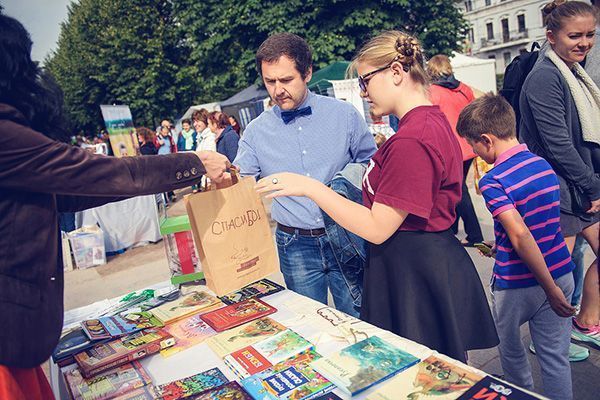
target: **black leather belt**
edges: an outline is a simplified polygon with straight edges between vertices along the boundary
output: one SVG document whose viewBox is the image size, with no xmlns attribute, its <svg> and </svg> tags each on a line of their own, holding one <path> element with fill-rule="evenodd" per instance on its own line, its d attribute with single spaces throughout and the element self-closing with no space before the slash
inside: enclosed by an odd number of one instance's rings
<svg viewBox="0 0 600 400">
<path fill-rule="evenodd" d="M 289 234 L 293 234 L 297 233 L 302 236 L 316 237 L 321 236 L 326 234 L 325 228 L 311 229 L 303 229 L 286 226 L 281 224 L 277 223 L 277 228 L 280 230 Z"/>
</svg>

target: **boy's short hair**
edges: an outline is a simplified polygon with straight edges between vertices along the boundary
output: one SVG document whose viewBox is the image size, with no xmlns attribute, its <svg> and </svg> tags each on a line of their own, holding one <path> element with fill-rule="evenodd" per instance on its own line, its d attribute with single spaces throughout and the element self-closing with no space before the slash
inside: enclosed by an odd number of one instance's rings
<svg viewBox="0 0 600 400">
<path fill-rule="evenodd" d="M 514 111 L 509 103 L 500 95 L 487 94 L 475 100 L 464 108 L 458 119 L 456 130 L 461 137 L 476 142 L 481 141 L 481 134 L 490 134 L 502 140 L 507 140 L 516 137 L 516 119 Z"/>
<path fill-rule="evenodd" d="M 182 120 L 182 124 L 188 123 L 186 124 L 191 125 L 191 123 L 190 119 L 184 119 Z"/>
</svg>

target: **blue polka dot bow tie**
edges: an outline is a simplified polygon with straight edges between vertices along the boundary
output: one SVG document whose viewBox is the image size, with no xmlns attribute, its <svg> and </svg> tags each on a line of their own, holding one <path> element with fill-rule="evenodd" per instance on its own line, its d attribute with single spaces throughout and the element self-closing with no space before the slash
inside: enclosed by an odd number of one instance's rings
<svg viewBox="0 0 600 400">
<path fill-rule="evenodd" d="M 312 110 L 310 106 L 309 106 L 295 110 L 287 111 L 282 111 L 281 113 L 281 117 L 284 123 L 287 124 L 294 120 L 296 118 L 300 116 L 307 116 L 312 114 Z"/>
</svg>

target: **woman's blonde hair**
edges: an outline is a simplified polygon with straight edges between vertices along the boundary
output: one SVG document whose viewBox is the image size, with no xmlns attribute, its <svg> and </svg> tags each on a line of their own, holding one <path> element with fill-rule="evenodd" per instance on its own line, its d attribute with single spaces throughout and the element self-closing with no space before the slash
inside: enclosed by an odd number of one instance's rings
<svg viewBox="0 0 600 400">
<path fill-rule="evenodd" d="M 356 76 L 358 64 L 365 62 L 375 67 L 383 67 L 390 64 L 397 60 L 409 74 L 412 80 L 426 87 L 428 84 L 428 78 L 423 66 L 424 60 L 423 51 L 419 42 L 416 38 L 403 32 L 395 30 L 385 31 L 373 38 L 363 46 L 348 67 L 347 76 L 350 77 Z"/>
<path fill-rule="evenodd" d="M 437 80 L 441 78 L 450 76 L 453 72 L 451 64 L 449 58 L 445 55 L 440 54 L 432 57 L 427 63 L 426 69 L 429 76 L 432 80 Z"/>
</svg>

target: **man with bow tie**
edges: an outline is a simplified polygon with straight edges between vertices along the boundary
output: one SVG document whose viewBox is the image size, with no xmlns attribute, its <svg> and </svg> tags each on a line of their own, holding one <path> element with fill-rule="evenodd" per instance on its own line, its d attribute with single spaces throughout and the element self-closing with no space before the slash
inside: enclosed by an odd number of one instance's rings
<svg viewBox="0 0 600 400">
<path fill-rule="evenodd" d="M 242 174 L 262 177 L 281 172 L 292 172 L 312 177 L 326 183 L 349 163 L 367 163 L 377 149 L 364 119 L 350 103 L 311 93 L 307 86 L 312 76 L 312 54 L 305 40 L 289 32 L 271 35 L 260 47 L 256 55 L 256 63 L 267 90 L 275 105 L 272 109 L 264 112 L 248 125 L 240 142 L 234 165 L 239 166 Z M 274 199 L 272 207 L 272 217 L 277 223 L 276 237 L 281 269 L 288 289 L 327 304 L 327 290 L 330 289 L 336 308 L 351 315 L 358 316 L 358 310 L 353 307 L 352 298 L 326 234 L 322 214 L 318 206 L 307 198 L 288 197 Z"/>
</svg>

